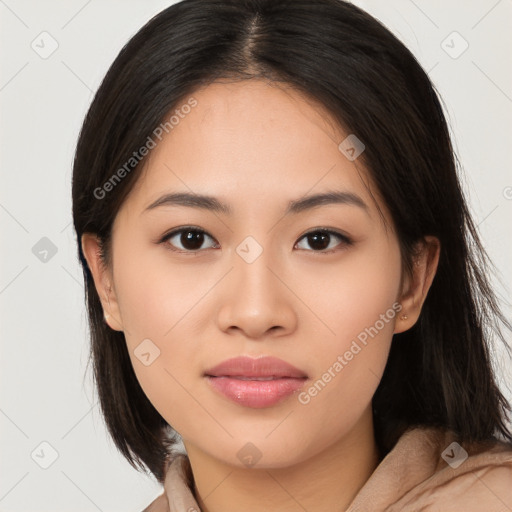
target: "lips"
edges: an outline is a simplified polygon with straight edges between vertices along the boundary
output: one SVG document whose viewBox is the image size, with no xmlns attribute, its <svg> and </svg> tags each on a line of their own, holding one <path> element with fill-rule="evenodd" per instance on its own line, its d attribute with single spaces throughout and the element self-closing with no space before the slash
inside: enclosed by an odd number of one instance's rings
<svg viewBox="0 0 512 512">
<path fill-rule="evenodd" d="M 237 377 L 248 380 L 267 380 L 279 378 L 307 378 L 306 374 L 292 365 L 278 358 L 266 356 L 258 358 L 243 357 L 239 357 L 227 360 L 206 371 L 204 375 L 218 377 L 224 376 L 231 377 Z"/>
<path fill-rule="evenodd" d="M 248 407 L 255 408 L 269 407 L 278 403 L 300 389 L 308 378 L 304 372 L 284 361 L 273 357 L 261 357 L 256 359 L 247 357 L 238 357 L 223 362 L 205 372 L 204 376 L 209 384 L 213 389 L 237 404 Z"/>
</svg>

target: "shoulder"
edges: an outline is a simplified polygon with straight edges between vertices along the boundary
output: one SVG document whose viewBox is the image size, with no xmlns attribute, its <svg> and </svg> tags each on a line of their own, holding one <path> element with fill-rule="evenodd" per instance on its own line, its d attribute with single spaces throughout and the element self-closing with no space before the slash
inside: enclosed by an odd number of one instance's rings
<svg viewBox="0 0 512 512">
<path fill-rule="evenodd" d="M 445 510 L 471 512 L 509 512 L 512 508 L 512 462 L 492 467 L 482 467 L 443 479 L 437 482 L 433 479 L 425 489 L 416 489 L 414 501 L 417 505 L 421 503 L 421 511 L 430 512 Z"/>
<path fill-rule="evenodd" d="M 430 427 L 409 428 L 403 433 L 392 450 L 384 458 L 358 494 L 349 508 L 350 512 L 512 512 L 512 445 L 495 439 L 470 443 L 463 441 L 454 433 L 448 430 Z"/>
<path fill-rule="evenodd" d="M 439 449 L 440 457 L 434 471 L 428 478 L 412 489 L 407 499 L 413 501 L 415 505 L 422 504 L 421 510 L 431 512 L 444 510 L 471 512 L 510 512 L 512 508 L 512 445 L 494 440 L 483 443 L 475 443 L 465 446 L 453 441 L 449 444 L 444 444 L 444 450 Z"/>
</svg>

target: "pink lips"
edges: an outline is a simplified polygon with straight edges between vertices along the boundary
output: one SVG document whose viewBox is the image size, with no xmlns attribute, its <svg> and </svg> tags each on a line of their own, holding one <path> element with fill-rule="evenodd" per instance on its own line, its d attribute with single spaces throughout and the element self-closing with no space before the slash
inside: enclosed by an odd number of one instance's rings
<svg viewBox="0 0 512 512">
<path fill-rule="evenodd" d="M 256 359 L 248 357 L 238 357 L 227 360 L 208 370 L 204 374 L 208 382 L 214 389 L 233 401 L 246 407 L 257 408 L 269 407 L 279 402 L 302 387 L 307 379 L 307 375 L 302 371 L 280 359 L 273 357 L 261 357 Z"/>
</svg>

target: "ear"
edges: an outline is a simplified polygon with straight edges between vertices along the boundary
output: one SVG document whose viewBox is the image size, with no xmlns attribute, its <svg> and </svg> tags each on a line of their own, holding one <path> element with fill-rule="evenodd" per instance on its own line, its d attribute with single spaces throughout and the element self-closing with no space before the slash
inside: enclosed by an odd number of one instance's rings
<svg viewBox="0 0 512 512">
<path fill-rule="evenodd" d="M 105 321 L 113 330 L 122 331 L 123 329 L 119 308 L 113 284 L 113 278 L 110 271 L 105 264 L 101 257 L 101 251 L 100 242 L 97 236 L 91 233 L 84 233 L 81 238 L 81 244 L 83 253 L 93 277 L 95 287 L 101 302 L 105 316 Z"/>
<path fill-rule="evenodd" d="M 440 251 L 440 243 L 437 237 L 427 236 L 417 245 L 417 251 L 413 260 L 412 276 L 407 276 L 402 286 L 401 295 L 398 299 L 402 306 L 395 327 L 394 333 L 399 333 L 410 329 L 417 321 L 420 315 L 422 307 L 435 275 L 439 261 Z"/>
</svg>

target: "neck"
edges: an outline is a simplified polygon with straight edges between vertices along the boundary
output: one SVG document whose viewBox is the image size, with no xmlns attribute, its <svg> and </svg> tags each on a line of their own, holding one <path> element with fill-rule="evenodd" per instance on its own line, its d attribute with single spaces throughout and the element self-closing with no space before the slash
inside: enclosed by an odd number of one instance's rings
<svg viewBox="0 0 512 512">
<path fill-rule="evenodd" d="M 191 464 L 195 484 L 194 489 L 198 504 L 203 512 L 233 512 L 243 510 L 259 511 L 274 510 L 285 512 L 304 510 L 315 512 L 346 509 L 379 463 L 379 456 L 374 436 L 371 409 L 370 407 L 353 429 L 335 443 L 313 456 L 294 465 L 281 468 L 238 468 L 211 457 L 196 446 L 184 441 Z"/>
</svg>

